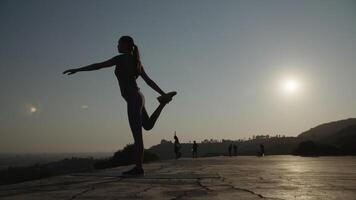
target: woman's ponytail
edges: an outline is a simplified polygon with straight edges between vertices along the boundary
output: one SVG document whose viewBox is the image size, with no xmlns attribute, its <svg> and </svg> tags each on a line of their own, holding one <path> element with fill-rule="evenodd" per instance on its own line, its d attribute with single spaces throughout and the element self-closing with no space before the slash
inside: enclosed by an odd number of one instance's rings
<svg viewBox="0 0 356 200">
<path fill-rule="evenodd" d="M 119 43 L 121 42 L 125 42 L 129 47 L 131 50 L 132 55 L 135 61 L 136 70 L 137 76 L 141 74 L 142 70 L 142 64 L 140 58 L 139 50 L 137 46 L 136 46 L 132 37 L 128 36 L 123 36 L 119 39 Z"/>
<path fill-rule="evenodd" d="M 140 74 L 141 74 L 142 70 L 142 63 L 141 63 L 139 50 L 137 46 L 138 45 L 133 44 L 133 57 L 134 57 L 137 70 L 137 73 Z"/>
</svg>

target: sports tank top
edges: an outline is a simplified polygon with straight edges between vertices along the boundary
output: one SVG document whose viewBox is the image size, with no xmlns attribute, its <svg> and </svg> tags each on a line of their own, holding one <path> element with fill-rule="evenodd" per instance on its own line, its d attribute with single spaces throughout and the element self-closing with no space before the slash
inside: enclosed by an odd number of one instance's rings
<svg viewBox="0 0 356 200">
<path fill-rule="evenodd" d="M 123 97 L 127 97 L 131 94 L 137 93 L 138 90 L 139 92 L 139 86 L 138 88 L 136 80 L 138 77 L 138 75 L 134 57 L 132 55 L 128 54 L 121 54 L 123 55 L 119 55 L 119 65 L 116 65 L 115 72 L 116 77 L 117 77 L 120 88 L 121 94 Z"/>
</svg>

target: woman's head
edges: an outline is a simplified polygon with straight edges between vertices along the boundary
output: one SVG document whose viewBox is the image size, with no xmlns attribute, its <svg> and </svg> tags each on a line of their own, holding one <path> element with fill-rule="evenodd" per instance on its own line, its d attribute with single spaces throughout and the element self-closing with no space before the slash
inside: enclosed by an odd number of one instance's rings
<svg viewBox="0 0 356 200">
<path fill-rule="evenodd" d="M 118 44 L 118 49 L 119 53 L 131 53 L 133 50 L 135 43 L 134 45 L 134 41 L 132 37 L 128 36 L 123 36 L 119 39 Z"/>
<path fill-rule="evenodd" d="M 118 44 L 118 49 L 119 53 L 127 53 L 132 54 L 135 60 L 135 63 L 137 67 L 137 73 L 140 74 L 142 69 L 142 65 L 141 63 L 139 51 L 137 46 L 134 42 L 133 38 L 129 36 L 123 36 L 119 39 Z"/>
</svg>

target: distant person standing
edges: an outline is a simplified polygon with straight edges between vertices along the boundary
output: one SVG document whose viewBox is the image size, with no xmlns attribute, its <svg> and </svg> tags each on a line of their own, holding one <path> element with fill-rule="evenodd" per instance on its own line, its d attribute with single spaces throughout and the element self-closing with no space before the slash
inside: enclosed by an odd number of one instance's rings
<svg viewBox="0 0 356 200">
<path fill-rule="evenodd" d="M 175 142 L 174 140 L 174 152 L 177 160 L 178 159 L 181 157 L 181 153 L 180 151 L 181 147 L 178 137 L 177 138 L 176 134 L 175 132 L 174 138 Z"/>
<path fill-rule="evenodd" d="M 235 143 L 233 146 L 234 156 L 237 156 L 237 145 Z"/>
<path fill-rule="evenodd" d="M 265 148 L 263 144 L 260 144 L 260 156 L 264 156 L 265 154 Z"/>
<path fill-rule="evenodd" d="M 198 156 L 198 143 L 197 145 L 196 141 L 193 142 L 192 151 L 192 156 L 193 158 L 197 158 Z"/>
<path fill-rule="evenodd" d="M 229 155 L 231 158 L 232 154 L 232 144 L 230 144 L 228 148 Z"/>
</svg>

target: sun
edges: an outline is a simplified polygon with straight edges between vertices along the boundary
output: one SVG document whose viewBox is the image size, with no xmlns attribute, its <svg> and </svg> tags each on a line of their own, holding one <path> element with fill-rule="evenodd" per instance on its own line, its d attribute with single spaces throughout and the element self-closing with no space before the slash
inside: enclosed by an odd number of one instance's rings
<svg viewBox="0 0 356 200">
<path fill-rule="evenodd" d="M 300 84 L 299 81 L 293 78 L 287 78 L 289 79 L 285 79 L 282 83 L 282 88 L 284 93 L 289 94 L 293 94 L 298 92 L 300 88 Z"/>
</svg>

